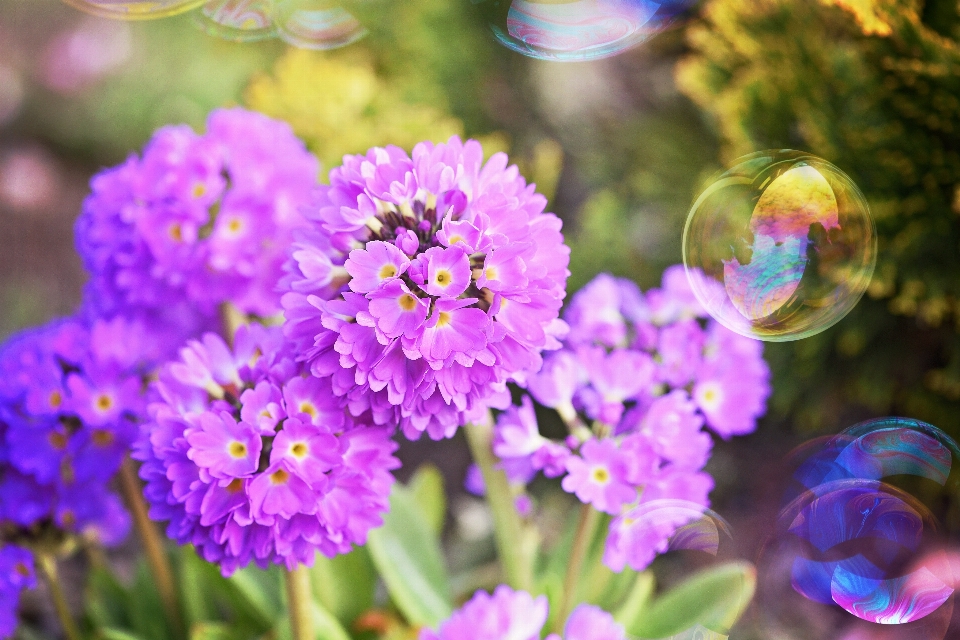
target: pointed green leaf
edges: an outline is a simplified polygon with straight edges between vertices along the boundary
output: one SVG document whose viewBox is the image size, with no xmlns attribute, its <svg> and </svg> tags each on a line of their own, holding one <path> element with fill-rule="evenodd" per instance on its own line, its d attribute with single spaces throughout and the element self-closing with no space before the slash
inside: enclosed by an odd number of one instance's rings
<svg viewBox="0 0 960 640">
<path fill-rule="evenodd" d="M 439 536 L 442 532 L 446 514 L 446 498 L 443 477 L 438 468 L 434 464 L 426 463 L 419 466 L 408 484 L 408 488 L 418 506 L 421 510 L 434 533 Z"/>
<path fill-rule="evenodd" d="M 410 623 L 416 625 L 435 626 L 449 616 L 452 611 L 449 580 L 437 538 L 409 491 L 400 485 L 395 485 L 391 495 L 391 511 L 384 517 L 384 526 L 370 532 L 368 543 L 370 554 L 394 602 Z"/>
<path fill-rule="evenodd" d="M 632 586 L 624 601 L 614 613 L 614 618 L 627 629 L 636 628 L 644 611 L 648 607 L 655 588 L 655 579 L 651 571 L 646 571 L 637 574 Z"/>
<path fill-rule="evenodd" d="M 141 637 L 120 629 L 107 627 L 105 628 L 98 629 L 98 634 L 102 636 L 106 640 L 142 640 Z"/>
<path fill-rule="evenodd" d="M 349 553 L 329 558 L 319 555 L 310 571 L 314 597 L 342 623 L 349 627 L 360 614 L 374 606 L 377 574 L 366 548 L 360 547 Z"/>
<path fill-rule="evenodd" d="M 726 633 L 740 617 L 752 598 L 756 587 L 756 570 L 751 563 L 736 562 L 722 565 L 700 572 L 675 587 L 652 602 L 628 630 L 635 636 L 651 639 L 668 637 L 689 629 L 698 624 L 715 631 Z"/>
</svg>

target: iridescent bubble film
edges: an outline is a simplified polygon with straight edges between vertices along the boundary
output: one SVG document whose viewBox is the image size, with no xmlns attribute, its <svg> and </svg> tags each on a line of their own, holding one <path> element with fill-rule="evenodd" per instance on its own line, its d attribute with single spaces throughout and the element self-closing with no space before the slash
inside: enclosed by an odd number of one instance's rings
<svg viewBox="0 0 960 640">
<path fill-rule="evenodd" d="M 659 2 L 643 0 L 471 0 L 479 7 L 495 38 L 508 48 L 534 58 L 563 61 L 584 61 L 614 56 L 631 48 L 672 26 L 692 12 L 697 0 L 666 0 Z"/>
<path fill-rule="evenodd" d="M 759 592 L 770 629 L 786 638 L 817 637 L 897 639 L 946 637 L 951 623 L 960 557 L 946 550 L 941 519 L 948 514 L 960 480 L 960 450 L 951 438 L 929 423 L 903 418 L 886 418 L 860 423 L 829 439 L 821 439 L 799 449 L 791 457 L 795 467 L 775 531 L 762 555 Z M 832 627 L 833 636 L 820 635 Z"/>
<path fill-rule="evenodd" d="M 151 19 L 171 16 L 191 10 L 203 4 L 205 0 L 63 0 L 67 4 L 87 13 L 102 17 L 128 20 Z"/>
<path fill-rule="evenodd" d="M 368 31 L 354 16 L 343 7 L 342 3 L 325 0 L 273 0 L 274 4 L 273 19 L 279 36 L 287 43 L 301 48 L 322 50 L 341 47 L 353 43 L 366 35 Z"/>
<path fill-rule="evenodd" d="M 273 5 L 272 0 L 209 0 L 196 15 L 197 20 L 202 29 L 208 33 L 225 39 L 242 42 L 254 41 L 277 36 L 271 15 Z"/>
<path fill-rule="evenodd" d="M 869 208 L 861 192 L 846 174 L 825 160 L 795 150 L 764 151 L 739 159 L 734 166 L 711 182 L 695 202 L 689 214 L 683 234 L 683 259 L 694 292 L 707 311 L 724 326 L 745 336 L 772 341 L 796 340 L 819 333 L 842 319 L 862 297 L 872 277 L 876 258 L 876 230 Z"/>
</svg>

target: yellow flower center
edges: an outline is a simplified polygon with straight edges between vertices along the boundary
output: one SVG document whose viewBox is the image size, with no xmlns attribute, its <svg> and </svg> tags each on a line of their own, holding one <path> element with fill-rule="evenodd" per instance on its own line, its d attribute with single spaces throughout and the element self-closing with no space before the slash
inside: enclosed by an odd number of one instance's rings
<svg viewBox="0 0 960 640">
<path fill-rule="evenodd" d="M 96 398 L 95 405 L 98 410 L 102 411 L 106 411 L 110 409 L 113 405 L 113 400 L 110 396 L 105 394 L 101 394 Z"/>
<path fill-rule="evenodd" d="M 285 484 L 289 479 L 289 473 L 283 469 L 278 469 L 269 476 L 271 482 L 275 485 Z"/>
<path fill-rule="evenodd" d="M 242 223 L 239 219 L 235 218 L 230 220 L 227 226 L 229 231 L 232 233 L 238 233 L 242 228 Z"/>
<path fill-rule="evenodd" d="M 599 484 L 606 484 L 610 479 L 610 473 L 605 467 L 601 466 L 596 466 L 591 472 L 591 476 L 594 481 Z"/>
<path fill-rule="evenodd" d="M 200 198 L 206 193 L 207 189 L 205 184 L 201 183 L 196 183 L 193 187 L 191 192 L 194 198 Z"/>
<path fill-rule="evenodd" d="M 183 242 L 183 237 L 182 228 L 179 223 L 174 223 L 169 227 L 168 231 L 170 238 L 177 242 Z"/>
<path fill-rule="evenodd" d="M 394 277 L 397 273 L 397 267 L 392 264 L 387 264 L 382 266 L 378 274 L 381 280 Z"/>
<path fill-rule="evenodd" d="M 232 441 L 228 447 L 228 451 L 231 456 L 236 459 L 241 459 L 247 456 L 247 447 L 244 443 L 237 441 Z"/>
<path fill-rule="evenodd" d="M 92 439 L 95 445 L 103 447 L 108 446 L 114 442 L 114 436 L 112 432 L 104 429 L 93 430 Z"/>
<path fill-rule="evenodd" d="M 399 299 L 399 305 L 403 311 L 412 311 L 417 305 L 416 299 L 413 295 L 409 294 L 403 294 Z"/>
<path fill-rule="evenodd" d="M 23 577 L 27 577 L 30 575 L 30 571 L 28 567 L 22 562 L 18 562 L 14 567 L 14 572 Z"/>
<path fill-rule="evenodd" d="M 243 487 L 243 483 L 241 479 L 235 478 L 227 485 L 226 489 L 228 493 L 235 494 L 241 491 Z"/>
<path fill-rule="evenodd" d="M 492 267 L 487 267 L 484 272 L 485 278 L 488 280 L 498 280 L 498 272 L 496 268 Z"/>
<path fill-rule="evenodd" d="M 451 315 L 447 312 L 440 312 L 438 318 L 437 323 L 437 327 L 443 327 L 450 323 L 451 319 Z"/>
<path fill-rule="evenodd" d="M 57 432 L 53 432 L 48 435 L 48 440 L 53 448 L 57 450 L 62 450 L 66 448 L 67 444 L 67 437 L 63 433 Z"/>
<path fill-rule="evenodd" d="M 290 451 L 293 456 L 299 459 L 302 459 L 306 457 L 308 453 L 308 446 L 303 442 L 296 442 L 290 447 Z"/>
<path fill-rule="evenodd" d="M 443 286 L 449 285 L 452 280 L 452 276 L 449 271 L 445 270 L 441 270 L 436 273 L 434 280 L 435 279 L 436 284 Z"/>
<path fill-rule="evenodd" d="M 60 407 L 63 400 L 63 396 L 59 390 L 54 390 L 50 395 L 49 403 L 51 407 L 55 409 Z"/>
<path fill-rule="evenodd" d="M 454 235 L 449 238 L 449 240 L 448 244 L 451 246 L 455 245 L 458 242 L 463 242 L 464 238 L 460 235 Z"/>
<path fill-rule="evenodd" d="M 308 415 L 312 418 L 314 418 L 317 416 L 318 412 L 315 406 L 311 403 L 307 401 L 302 401 L 299 405 L 299 411 Z"/>
</svg>

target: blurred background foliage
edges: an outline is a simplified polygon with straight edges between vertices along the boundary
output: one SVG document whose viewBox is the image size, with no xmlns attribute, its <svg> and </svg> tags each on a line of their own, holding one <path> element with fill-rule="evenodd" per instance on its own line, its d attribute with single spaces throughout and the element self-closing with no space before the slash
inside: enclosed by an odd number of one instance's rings
<svg viewBox="0 0 960 640">
<path fill-rule="evenodd" d="M 757 478 L 778 478 L 782 454 L 814 432 L 833 433 L 863 418 L 896 414 L 926 419 L 960 439 L 960 87 L 960 2 L 956 0 L 704 0 L 695 18 L 623 55 L 591 63 L 552 63 L 525 58 L 498 45 L 468 0 L 380 0 L 350 5 L 371 34 L 351 47 L 327 52 L 292 50 L 277 40 L 243 45 L 202 34 L 189 15 L 139 24 L 92 19 L 55 0 L 2 0 L 0 8 L 0 247 L 0 336 L 75 308 L 84 276 L 72 247 L 72 225 L 92 174 L 141 148 L 156 127 L 181 121 L 200 128 L 210 108 L 241 103 L 288 121 L 329 169 L 346 153 L 358 153 L 377 143 L 409 147 L 421 139 L 441 140 L 455 134 L 480 138 L 489 152 L 504 149 L 548 198 L 573 246 L 571 292 L 602 270 L 633 278 L 646 288 L 657 283 L 664 268 L 681 260 L 681 230 L 691 203 L 717 172 L 741 155 L 768 148 L 793 148 L 815 153 L 846 171 L 863 190 L 875 215 L 879 236 L 878 267 L 868 295 L 848 317 L 825 333 L 799 342 L 767 345 L 776 388 L 768 417 L 756 435 L 717 445 L 710 469 L 719 484 L 713 498 L 719 512 L 743 526 L 742 545 L 754 549 L 780 498 Z M 468 461 L 461 441 L 434 444 L 429 455 L 458 484 Z M 467 524 L 474 504 L 462 495 L 451 507 Z"/>
</svg>

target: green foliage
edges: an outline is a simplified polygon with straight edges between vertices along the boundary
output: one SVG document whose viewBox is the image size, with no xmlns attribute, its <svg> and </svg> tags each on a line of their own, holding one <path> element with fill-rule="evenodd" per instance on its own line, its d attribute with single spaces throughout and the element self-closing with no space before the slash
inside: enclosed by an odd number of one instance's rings
<svg viewBox="0 0 960 640">
<path fill-rule="evenodd" d="M 866 299 L 855 313 L 825 334 L 791 345 L 778 345 L 768 350 L 776 372 L 774 408 L 805 426 L 837 430 L 843 408 L 858 405 L 873 414 L 901 413 L 924 419 L 956 432 L 954 416 L 960 405 L 960 100 L 960 14 L 955 0 L 711 0 L 704 5 L 702 22 L 687 31 L 693 53 L 677 67 L 680 87 L 702 108 L 721 136 L 725 161 L 765 148 L 799 148 L 823 157 L 849 173 L 868 198 L 877 222 L 879 249 L 877 270 Z"/>
<path fill-rule="evenodd" d="M 391 598 L 408 622 L 417 625 L 435 626 L 449 616 L 452 610 L 450 582 L 444 563 L 438 537 L 431 528 L 428 518 L 409 489 L 397 484 L 392 490 L 390 511 L 384 518 L 384 526 L 369 533 L 368 548 L 375 565 L 388 589 Z"/>
</svg>

